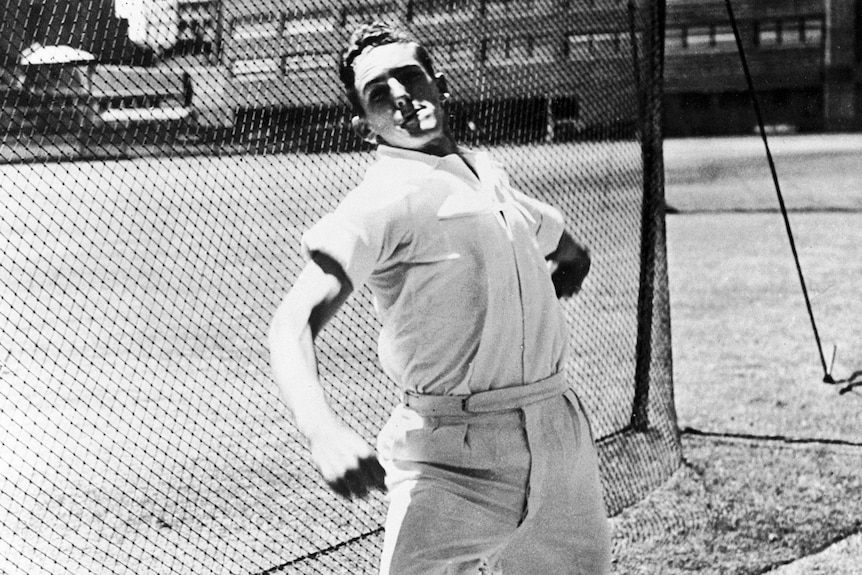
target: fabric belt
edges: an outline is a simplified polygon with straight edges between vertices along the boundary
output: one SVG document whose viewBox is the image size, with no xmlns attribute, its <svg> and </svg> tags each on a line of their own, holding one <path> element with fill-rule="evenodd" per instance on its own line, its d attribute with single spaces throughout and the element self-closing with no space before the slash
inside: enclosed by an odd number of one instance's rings
<svg viewBox="0 0 862 575">
<path fill-rule="evenodd" d="M 469 395 L 431 395 L 410 391 L 405 392 L 402 397 L 402 404 L 423 416 L 437 416 L 460 415 L 474 413 L 486 413 L 516 409 L 563 394 L 570 388 L 563 373 L 559 372 L 549 377 L 532 383 L 479 392 Z"/>
</svg>

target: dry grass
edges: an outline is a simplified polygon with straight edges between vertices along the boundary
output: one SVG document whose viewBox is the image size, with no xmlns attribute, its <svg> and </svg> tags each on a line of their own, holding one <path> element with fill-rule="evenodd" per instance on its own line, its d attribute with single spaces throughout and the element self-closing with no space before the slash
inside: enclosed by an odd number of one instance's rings
<svg viewBox="0 0 862 575">
<path fill-rule="evenodd" d="M 760 140 L 756 138 L 666 142 L 667 200 L 681 212 L 667 217 L 676 406 L 680 425 L 710 433 L 705 436 L 690 433 L 682 436 L 686 465 L 671 481 L 618 518 L 615 573 L 761 573 L 815 552 L 862 529 L 862 480 L 858 471 L 862 466 L 862 389 L 840 396 L 838 387 L 822 384 L 823 371 Z M 862 310 L 858 295 L 862 282 L 862 176 L 858 169 L 860 136 L 781 138 L 772 143 L 778 170 L 791 212 L 790 218 L 828 366 L 834 344 L 839 348 L 832 373 L 839 380 L 862 368 Z M 861 561 L 849 551 L 818 563 L 830 572 L 853 573 Z"/>
</svg>

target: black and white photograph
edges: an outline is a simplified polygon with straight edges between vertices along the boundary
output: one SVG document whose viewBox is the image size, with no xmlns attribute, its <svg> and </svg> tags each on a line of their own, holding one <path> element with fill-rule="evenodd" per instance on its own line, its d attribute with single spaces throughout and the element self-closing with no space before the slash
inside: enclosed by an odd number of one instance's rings
<svg viewBox="0 0 862 575">
<path fill-rule="evenodd" d="M 0 0 L 0 574 L 9 575 L 862 575 L 862 0 Z"/>
</svg>

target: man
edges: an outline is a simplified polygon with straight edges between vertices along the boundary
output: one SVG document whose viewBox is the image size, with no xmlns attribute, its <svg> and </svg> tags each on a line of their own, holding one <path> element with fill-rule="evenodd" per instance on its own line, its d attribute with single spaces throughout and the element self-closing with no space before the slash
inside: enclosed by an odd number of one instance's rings
<svg viewBox="0 0 862 575">
<path fill-rule="evenodd" d="M 378 144 L 378 161 L 335 211 L 321 219 L 302 239 L 309 261 L 275 313 L 269 336 L 274 378 L 322 476 L 335 492 L 349 498 L 388 488 L 389 502 L 381 574 L 505 573 L 516 574 L 606 573 L 609 566 L 609 537 L 593 442 L 581 405 L 562 375 L 567 336 L 558 298 L 576 294 L 589 268 L 589 254 L 564 231 L 560 212 L 511 188 L 504 172 L 485 155 L 457 147 L 446 127 L 445 84 L 423 47 L 406 34 L 376 22 L 357 29 L 345 51 L 340 72 L 356 114 L 352 124 L 361 138 Z M 313 338 L 352 292 L 363 285 L 370 286 L 382 324 L 378 349 L 382 367 L 403 388 L 403 399 L 378 437 L 377 453 L 334 414 L 319 383 Z"/>
</svg>

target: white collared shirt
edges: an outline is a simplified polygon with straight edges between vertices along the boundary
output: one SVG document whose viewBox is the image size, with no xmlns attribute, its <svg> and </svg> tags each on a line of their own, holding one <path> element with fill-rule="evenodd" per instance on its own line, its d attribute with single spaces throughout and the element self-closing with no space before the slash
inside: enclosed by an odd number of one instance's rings
<svg viewBox="0 0 862 575">
<path fill-rule="evenodd" d="M 563 218 L 558 210 L 512 189 L 504 171 L 485 154 L 465 150 L 443 157 L 379 145 L 377 162 L 370 167 L 363 182 L 346 196 L 333 213 L 325 216 L 302 237 L 305 254 L 319 250 L 340 263 L 356 290 L 365 284 L 371 289 L 382 324 L 377 348 L 383 369 L 402 389 L 434 394 L 465 394 L 533 382 L 547 377 L 563 368 L 567 337 L 565 323 L 544 258 L 555 249 L 563 230 Z M 468 160 L 479 175 L 478 179 L 464 162 Z"/>
</svg>

